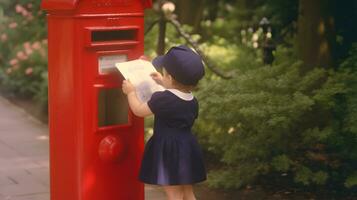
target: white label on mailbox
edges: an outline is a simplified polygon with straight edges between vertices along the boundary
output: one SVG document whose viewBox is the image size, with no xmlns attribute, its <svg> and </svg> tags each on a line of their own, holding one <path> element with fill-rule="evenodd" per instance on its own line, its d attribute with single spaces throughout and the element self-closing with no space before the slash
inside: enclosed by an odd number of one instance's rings
<svg viewBox="0 0 357 200">
<path fill-rule="evenodd" d="M 115 63 L 119 63 L 127 61 L 127 55 L 106 55 L 104 56 L 100 56 L 98 60 L 99 66 L 99 73 L 102 74 L 108 73 L 116 70 L 116 68 Z"/>
</svg>

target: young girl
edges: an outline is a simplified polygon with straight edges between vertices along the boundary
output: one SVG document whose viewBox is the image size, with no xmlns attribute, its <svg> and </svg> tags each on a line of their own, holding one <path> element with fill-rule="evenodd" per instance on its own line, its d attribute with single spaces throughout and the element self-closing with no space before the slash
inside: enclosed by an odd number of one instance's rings
<svg viewBox="0 0 357 200">
<path fill-rule="evenodd" d="M 151 184 L 162 185 L 167 195 L 169 200 L 195 200 L 192 184 L 206 180 L 206 173 L 202 157 L 202 153 L 195 137 L 191 132 L 191 128 L 195 120 L 198 116 L 198 103 L 191 91 L 198 82 L 204 75 L 204 68 L 201 58 L 188 47 L 181 45 L 170 49 L 165 55 L 157 57 L 153 60 L 154 67 L 163 67 L 163 76 L 158 72 L 151 75 L 155 81 L 163 86 L 166 90 L 154 93 L 151 98 L 146 104 L 139 101 L 136 95 L 135 89 L 129 81 L 123 81 L 122 89 L 128 98 L 129 105 L 134 114 L 138 116 L 143 117 L 154 114 L 154 133 L 145 146 L 144 154 L 141 166 L 139 178 L 144 183 Z"/>
</svg>

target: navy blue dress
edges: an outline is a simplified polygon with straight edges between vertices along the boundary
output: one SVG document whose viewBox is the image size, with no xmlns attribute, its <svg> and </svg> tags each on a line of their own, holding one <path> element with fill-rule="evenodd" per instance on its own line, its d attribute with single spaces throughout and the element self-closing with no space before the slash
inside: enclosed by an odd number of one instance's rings
<svg viewBox="0 0 357 200">
<path fill-rule="evenodd" d="M 191 132 L 191 128 L 198 115 L 198 101 L 194 98 L 188 101 L 180 98 L 168 90 L 154 93 L 148 102 L 148 106 L 155 115 L 154 124 L 154 131 L 153 135 L 146 144 L 142 161 L 139 178 L 143 183 L 162 185 L 173 185 L 192 184 L 206 180 L 206 172 L 203 161 L 201 150 L 194 135 Z"/>
</svg>

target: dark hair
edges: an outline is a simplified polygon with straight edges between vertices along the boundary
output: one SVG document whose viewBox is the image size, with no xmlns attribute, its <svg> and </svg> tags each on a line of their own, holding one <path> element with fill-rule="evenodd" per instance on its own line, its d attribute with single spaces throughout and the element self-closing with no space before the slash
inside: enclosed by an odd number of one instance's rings
<svg viewBox="0 0 357 200">
<path fill-rule="evenodd" d="M 177 89 L 181 89 L 185 91 L 192 91 L 197 87 L 197 83 L 196 85 L 186 85 L 179 82 L 172 77 L 173 84 L 176 88 L 177 86 Z"/>
</svg>

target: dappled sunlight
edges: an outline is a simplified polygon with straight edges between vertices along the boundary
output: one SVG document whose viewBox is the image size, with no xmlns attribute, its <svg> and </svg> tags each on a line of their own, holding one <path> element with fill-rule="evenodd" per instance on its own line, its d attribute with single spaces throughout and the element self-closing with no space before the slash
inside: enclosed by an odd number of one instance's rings
<svg viewBox="0 0 357 200">
<path fill-rule="evenodd" d="M 324 35 L 325 34 L 325 30 L 326 30 L 324 21 L 321 20 L 318 26 L 318 31 L 319 35 Z"/>
<path fill-rule="evenodd" d="M 49 140 L 49 139 L 48 135 L 40 135 L 42 136 L 37 136 L 36 139 L 39 140 Z"/>
<path fill-rule="evenodd" d="M 328 56 L 329 52 L 329 45 L 327 41 L 323 41 L 320 45 L 319 50 L 319 56 L 321 57 Z"/>
</svg>

